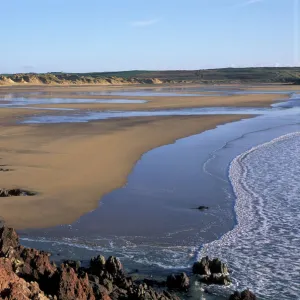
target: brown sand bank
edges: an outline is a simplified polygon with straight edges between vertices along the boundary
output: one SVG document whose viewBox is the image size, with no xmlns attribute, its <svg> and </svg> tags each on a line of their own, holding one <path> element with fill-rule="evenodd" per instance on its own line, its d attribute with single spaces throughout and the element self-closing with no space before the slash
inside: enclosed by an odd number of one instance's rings
<svg viewBox="0 0 300 300">
<path fill-rule="evenodd" d="M 126 178 L 141 155 L 153 148 L 173 142 L 177 139 L 204 131 L 220 124 L 241 119 L 248 116 L 238 115 L 224 115 L 220 116 L 212 116 L 141 118 L 121 119 L 79 124 L 33 125 L 26 125 L 1 126 L 0 133 L 0 163 L 14 170 L 10 172 L 0 172 L 1 188 L 12 188 L 17 187 L 38 192 L 37 196 L 0 198 L 0 215 L 9 225 L 18 228 L 41 227 L 70 223 L 78 218 L 83 214 L 97 207 L 99 199 L 105 194 L 122 185 L 126 182 Z"/>
</svg>

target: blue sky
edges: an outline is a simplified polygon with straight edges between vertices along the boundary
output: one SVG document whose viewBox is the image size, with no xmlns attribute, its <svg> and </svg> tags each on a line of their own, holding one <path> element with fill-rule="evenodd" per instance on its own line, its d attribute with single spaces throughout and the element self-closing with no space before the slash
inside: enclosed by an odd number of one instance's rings
<svg viewBox="0 0 300 300">
<path fill-rule="evenodd" d="M 294 65 L 298 64 L 297 35 L 300 20 L 295 26 L 296 15 L 295 10 L 297 0 L 153 0 L 149 1 L 134 0 L 11 0 L 0 2 L 0 18 L 1 22 L 0 39 L 0 73 L 61 71 L 70 72 L 108 71 L 142 69 L 160 70 L 169 69 L 187 69 L 254 66 L 276 66 Z"/>
</svg>

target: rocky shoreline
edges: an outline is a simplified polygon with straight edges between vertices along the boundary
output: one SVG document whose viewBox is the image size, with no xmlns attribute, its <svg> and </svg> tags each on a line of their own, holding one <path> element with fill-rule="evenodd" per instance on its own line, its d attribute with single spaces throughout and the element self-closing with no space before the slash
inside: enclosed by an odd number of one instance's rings
<svg viewBox="0 0 300 300">
<path fill-rule="evenodd" d="M 177 300 L 187 298 L 190 285 L 190 279 L 185 273 L 173 274 L 167 277 L 166 281 L 157 281 L 150 279 L 135 280 L 125 272 L 119 259 L 111 256 L 107 259 L 100 255 L 91 259 L 88 267 L 82 267 L 79 261 L 66 260 L 58 268 L 50 259 L 50 254 L 46 252 L 24 247 L 20 245 L 18 236 L 14 229 L 3 226 L 0 230 L 0 299 L 15 300 L 33 299 L 37 300 L 58 299 L 66 300 L 70 299 L 89 300 L 99 299 L 108 300 L 122 299 L 143 300 Z M 206 256 L 194 264 L 193 271 L 196 280 L 208 284 L 228 285 L 230 281 L 227 265 L 216 259 L 211 260 Z M 228 300 L 256 300 L 255 295 L 248 290 L 241 293 L 235 292 Z"/>
</svg>

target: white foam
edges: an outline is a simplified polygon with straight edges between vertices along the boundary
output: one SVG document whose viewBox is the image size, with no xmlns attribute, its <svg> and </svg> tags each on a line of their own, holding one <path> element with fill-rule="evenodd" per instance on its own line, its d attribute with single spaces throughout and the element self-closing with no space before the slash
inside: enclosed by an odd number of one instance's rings
<svg viewBox="0 0 300 300">
<path fill-rule="evenodd" d="M 300 267 L 300 259 L 298 254 L 300 247 L 300 228 L 299 224 L 300 214 L 300 203 L 299 199 L 300 191 L 299 179 L 300 173 L 300 131 L 282 136 L 271 141 L 253 148 L 235 158 L 230 165 L 229 175 L 236 197 L 235 210 L 237 218 L 237 224 L 234 229 L 226 234 L 219 240 L 204 245 L 198 257 L 205 255 L 217 256 L 227 261 L 233 271 L 233 276 L 237 281 L 232 288 L 245 288 L 250 287 L 262 297 L 269 299 L 277 299 L 279 294 L 281 299 L 300 299 L 300 283 L 299 279 Z"/>
</svg>

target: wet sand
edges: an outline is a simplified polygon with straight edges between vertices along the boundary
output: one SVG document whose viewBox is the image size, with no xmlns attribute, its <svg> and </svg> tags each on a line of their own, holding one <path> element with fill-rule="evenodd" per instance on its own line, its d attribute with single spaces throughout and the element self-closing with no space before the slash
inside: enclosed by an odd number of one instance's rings
<svg viewBox="0 0 300 300">
<path fill-rule="evenodd" d="M 66 111 L 55 111 L 51 110 L 41 109 L 35 110 L 37 109 L 21 108 L 2 108 L 1 106 L 0 111 L 0 126 L 5 126 L 9 125 L 11 126 L 24 119 L 24 118 L 33 116 L 42 115 L 52 114 L 55 112 L 56 115 L 66 113 Z M 2 134 L 2 128 L 0 128 L 0 137 Z"/>
<path fill-rule="evenodd" d="M 25 228 L 46 227 L 61 224 L 68 224 L 97 207 L 100 198 L 105 194 L 125 184 L 127 176 L 142 154 L 161 145 L 171 143 L 180 138 L 198 133 L 214 127 L 220 124 L 237 120 L 247 117 L 243 115 L 225 116 L 203 116 L 191 117 L 135 118 L 103 121 L 80 124 L 36 125 L 7 125 L 1 127 L 0 152 L 1 163 L 14 171 L 0 173 L 1 187 L 8 188 L 18 187 L 37 192 L 38 196 L 2 198 L 0 204 L 1 217 L 5 220 L 7 224 L 16 228 Z"/>
<path fill-rule="evenodd" d="M 30 116 L 53 113 L 53 111 L 16 108 L 0 108 L 0 163 L 14 170 L 10 172 L 0 172 L 1 188 L 12 188 L 17 187 L 38 192 L 37 196 L 25 197 L 2 198 L 0 204 L 0 216 L 10 225 L 16 228 L 29 228 L 44 227 L 71 223 L 85 213 L 96 208 L 101 197 L 126 183 L 126 178 L 143 153 L 162 145 L 171 143 L 178 139 L 208 130 L 220 124 L 235 121 L 247 117 L 243 115 L 191 116 L 153 117 L 140 117 L 124 119 L 117 119 L 85 123 L 19 125 L 18 121 Z M 132 99 L 147 99 L 149 103 L 139 104 L 54 104 L 53 107 L 76 108 L 83 110 L 99 110 L 103 109 L 130 110 L 162 109 L 214 106 L 269 106 L 275 99 L 284 97 L 277 95 L 235 95 L 237 96 L 204 97 L 125 97 Z M 51 96 L 56 97 L 59 90 L 59 97 L 83 97 L 72 93 L 76 91 L 92 91 L 112 89 L 116 90 L 120 87 L 97 86 L 89 87 L 85 86 L 75 87 L 22 87 L 0 87 L 0 93 L 7 93 L 43 91 L 56 93 Z M 55 111 L 55 114 L 67 115 L 69 111 Z M 107 96 L 98 96 L 84 95 L 93 98 L 110 98 Z M 51 107 L 51 105 L 42 105 L 42 107 Z"/>
<path fill-rule="evenodd" d="M 228 106 L 233 107 L 237 106 L 244 107 L 268 107 L 277 100 L 285 98 L 284 96 L 272 95 L 236 95 L 232 96 L 217 96 L 199 97 L 195 96 L 189 97 L 165 97 L 167 96 L 159 97 L 125 97 L 132 99 L 147 100 L 147 103 L 140 104 L 110 104 L 104 103 L 82 104 L 55 104 L 35 105 L 41 108 L 46 107 L 69 108 L 95 110 L 106 110 L 110 109 L 119 110 L 142 110 L 175 109 L 186 108 L 209 107 L 217 107 Z M 118 96 L 114 96 L 113 98 L 118 98 Z M 89 97 L 96 97 L 94 96 L 86 96 Z"/>
<path fill-rule="evenodd" d="M 89 110 L 105 110 L 109 109 L 120 110 L 136 110 L 159 109 L 169 109 L 199 107 L 237 106 L 248 107 L 268 107 L 277 100 L 281 100 L 286 97 L 285 95 L 267 94 L 243 95 L 221 96 L 212 96 L 212 92 L 198 92 L 207 96 L 142 96 L 106 95 L 97 95 L 85 94 L 91 92 L 115 91 L 129 90 L 138 91 L 144 89 L 178 88 L 197 87 L 210 88 L 210 86 L 190 85 L 181 86 L 179 85 L 170 86 L 166 85 L 142 86 L 119 86 L 115 87 L 99 86 L 80 86 L 76 87 L 46 86 L 39 87 L 31 86 L 26 87 L 22 86 L 16 87 L 0 87 L 0 94 L 11 93 L 45 92 L 45 94 L 32 95 L 29 97 L 45 98 L 54 97 L 74 99 L 128 99 L 145 100 L 149 102 L 145 103 L 123 104 L 103 103 L 57 104 L 52 104 L 30 105 L 34 107 L 45 108 L 71 108 Z M 211 86 L 212 89 L 222 89 L 227 90 L 232 88 L 237 89 L 252 90 L 287 90 L 300 89 L 299 86 L 282 85 L 255 87 L 241 85 Z M 183 90 L 182 93 L 190 93 Z"/>
</svg>

